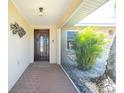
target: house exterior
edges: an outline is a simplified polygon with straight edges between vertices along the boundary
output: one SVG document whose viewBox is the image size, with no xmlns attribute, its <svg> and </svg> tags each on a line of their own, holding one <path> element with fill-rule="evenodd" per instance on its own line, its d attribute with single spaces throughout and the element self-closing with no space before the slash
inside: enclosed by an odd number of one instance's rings
<svg viewBox="0 0 124 93">
<path fill-rule="evenodd" d="M 8 90 L 12 90 L 11 89 L 15 84 L 25 70 L 29 65 L 30 63 L 34 63 L 34 61 L 47 61 L 48 62 L 51 64 L 57 64 L 61 65 L 62 60 L 63 61 L 67 61 L 66 57 L 67 52 L 68 52 L 66 39 L 67 39 L 66 35 L 68 30 L 78 31 L 77 30 L 77 29 L 81 30 L 83 27 L 76 28 L 73 26 L 72 25 L 81 19 L 92 12 L 92 9 L 97 10 L 95 9 L 102 5 L 108 0 L 100 0 L 100 1 L 96 6 L 96 7 L 88 9 L 86 15 L 82 16 L 84 17 L 79 16 L 77 16 L 76 11 L 81 11 L 82 8 L 84 3 L 88 5 L 89 4 L 87 3 L 91 1 L 86 0 L 87 2 L 81 2 L 84 0 L 69 0 L 68 2 L 68 6 L 64 11 L 63 16 L 60 16 L 59 20 L 56 21 L 56 24 L 51 24 L 47 25 L 41 24 L 35 24 L 31 25 L 29 21 L 25 18 L 28 18 L 23 14 L 18 6 L 17 0 L 9 0 L 8 5 L 9 14 L 8 19 L 8 24 L 9 28 L 8 35 L 8 73 Z M 39 48 L 40 50 L 38 51 L 42 52 L 44 47 L 43 46 L 44 43 L 42 42 L 43 39 L 37 36 L 35 37 L 35 33 L 37 29 L 38 30 L 43 31 L 48 30 L 48 32 L 47 37 L 44 36 L 43 38 L 47 38 L 46 41 L 46 48 L 45 46 L 46 51 L 42 53 L 46 53 L 46 55 L 47 56 L 43 57 L 45 54 L 38 54 L 36 47 L 41 47 Z M 18 34 L 13 34 L 11 28 L 10 29 L 10 24 L 14 24 L 15 22 L 26 31 L 26 33 L 21 39 Z M 104 30 L 108 29 L 107 30 L 111 29 L 115 30 L 115 27 L 105 28 L 107 27 L 105 27 L 100 29 Z M 42 60 L 37 58 L 35 59 L 35 54 L 42 56 Z M 41 41 L 35 43 L 35 38 L 37 40 L 37 38 Z M 99 0 L 96 0 L 93 2 L 97 2 Z M 65 25 L 68 27 L 63 27 Z M 37 44 L 37 45 L 35 48 L 35 44 Z M 75 21 L 74 18 L 77 18 Z M 44 34 L 40 34 L 41 36 Z M 91 4 L 93 3 L 92 1 Z M 46 59 L 44 58 L 47 57 Z"/>
</svg>

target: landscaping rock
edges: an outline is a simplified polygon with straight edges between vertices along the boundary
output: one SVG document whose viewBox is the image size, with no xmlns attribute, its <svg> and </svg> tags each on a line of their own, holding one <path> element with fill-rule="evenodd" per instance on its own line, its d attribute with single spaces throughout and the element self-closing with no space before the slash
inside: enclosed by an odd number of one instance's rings
<svg viewBox="0 0 124 93">
<path fill-rule="evenodd" d="M 116 59 L 116 38 L 115 36 L 111 49 L 110 50 L 109 57 L 107 61 L 106 73 L 115 83 L 116 81 L 116 61 L 115 63 Z"/>
<path fill-rule="evenodd" d="M 99 93 L 116 93 L 116 86 L 112 79 L 110 77 L 106 77 L 108 78 L 105 78 L 99 82 L 96 83 L 96 84 L 98 88 Z"/>
</svg>

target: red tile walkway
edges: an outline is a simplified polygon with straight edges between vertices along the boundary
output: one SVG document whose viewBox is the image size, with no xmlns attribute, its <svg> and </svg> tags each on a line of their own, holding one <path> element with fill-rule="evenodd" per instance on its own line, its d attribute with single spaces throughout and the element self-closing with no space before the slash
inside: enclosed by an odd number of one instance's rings
<svg viewBox="0 0 124 93">
<path fill-rule="evenodd" d="M 35 67 L 31 65 L 29 65 L 29 66 L 25 71 L 21 77 L 17 82 L 13 88 L 11 89 L 9 93 L 77 93 L 74 87 L 65 74 L 62 70 L 59 65 L 51 65 L 48 67 Z"/>
</svg>

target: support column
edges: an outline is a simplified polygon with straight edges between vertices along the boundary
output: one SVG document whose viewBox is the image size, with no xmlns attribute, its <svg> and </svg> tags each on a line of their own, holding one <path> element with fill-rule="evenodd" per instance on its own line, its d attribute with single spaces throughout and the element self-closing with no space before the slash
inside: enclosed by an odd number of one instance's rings
<svg viewBox="0 0 124 93">
<path fill-rule="evenodd" d="M 59 29 L 61 28 L 57 29 L 57 64 L 61 64 L 61 29 Z"/>
</svg>

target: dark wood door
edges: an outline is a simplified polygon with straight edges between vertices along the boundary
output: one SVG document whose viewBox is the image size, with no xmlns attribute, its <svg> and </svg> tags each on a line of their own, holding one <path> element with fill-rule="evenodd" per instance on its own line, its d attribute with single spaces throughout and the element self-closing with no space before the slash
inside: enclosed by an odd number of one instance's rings
<svg viewBox="0 0 124 93">
<path fill-rule="evenodd" d="M 34 32 L 34 61 L 49 61 L 49 30 L 43 30 L 35 29 Z"/>
</svg>

